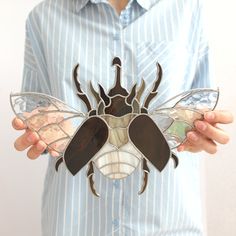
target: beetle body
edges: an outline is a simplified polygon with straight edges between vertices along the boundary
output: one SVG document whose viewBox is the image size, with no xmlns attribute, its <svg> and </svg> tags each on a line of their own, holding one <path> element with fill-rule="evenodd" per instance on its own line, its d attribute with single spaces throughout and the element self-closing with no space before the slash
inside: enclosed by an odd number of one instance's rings
<svg viewBox="0 0 236 236">
<path fill-rule="evenodd" d="M 160 83 L 162 75 L 161 65 L 157 64 L 159 69 L 157 80 L 155 81 L 153 89 L 147 97 L 143 106 L 140 106 L 139 101 L 145 87 L 144 81 L 140 89 L 136 90 L 136 83 L 128 94 L 127 89 L 121 88 L 120 78 L 121 62 L 119 58 L 114 58 L 113 63 L 117 68 L 116 82 L 114 87 L 106 94 L 102 86 L 99 84 L 99 93 L 96 92 L 91 85 L 91 90 L 94 96 L 97 100 L 98 106 L 97 110 L 93 110 L 87 97 L 81 90 L 77 77 L 77 66 L 74 71 L 74 79 L 78 91 L 78 95 L 84 102 L 88 109 L 89 118 L 81 125 L 67 147 L 64 154 L 64 161 L 72 174 L 74 175 L 85 165 L 89 163 L 88 175 L 93 193 L 98 196 L 93 186 L 93 164 L 106 176 L 113 179 L 119 179 L 124 178 L 131 174 L 138 166 L 141 160 L 144 173 L 144 183 L 140 192 L 141 193 L 145 190 L 147 182 L 149 170 L 147 163 L 147 159 L 160 171 L 164 168 L 172 154 L 167 142 L 159 128 L 152 119 L 148 116 L 147 111 L 149 103 L 157 94 L 157 89 Z"/>
</svg>

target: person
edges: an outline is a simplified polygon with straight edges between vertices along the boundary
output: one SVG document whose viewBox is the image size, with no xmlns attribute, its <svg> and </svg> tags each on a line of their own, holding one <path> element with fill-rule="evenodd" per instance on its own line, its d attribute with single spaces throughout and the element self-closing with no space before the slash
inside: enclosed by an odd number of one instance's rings
<svg viewBox="0 0 236 236">
<path fill-rule="evenodd" d="M 148 92 L 156 78 L 156 62 L 161 64 L 163 71 L 163 79 L 159 87 L 157 96 L 152 103 L 152 109 L 172 96 L 192 88 L 207 87 L 213 87 L 213 82 L 209 66 L 209 49 L 204 24 L 201 0 L 192 1 L 184 0 L 175 1 L 169 0 L 124 0 L 120 1 L 110 0 L 46 0 L 35 7 L 28 16 L 26 23 L 25 61 L 23 77 L 22 91 L 40 92 L 57 97 L 82 112 L 87 111 L 76 95 L 71 75 L 74 65 L 79 64 L 79 79 L 84 92 L 89 95 L 89 82 L 96 86 L 99 82 L 107 92 L 114 83 L 114 69 L 111 65 L 112 59 L 117 56 L 121 58 L 122 64 L 122 83 L 124 88 L 131 89 L 136 81 L 140 85 L 142 77 L 146 82 Z M 138 168 L 127 178 L 120 180 L 112 180 L 102 175 L 99 171 L 95 169 L 95 184 L 100 195 L 99 199 L 90 192 L 85 167 L 73 177 L 65 166 L 61 164 L 57 173 L 55 169 L 56 158 L 49 155 L 47 172 L 45 178 L 42 200 L 42 235 L 47 236 L 90 236 L 94 235 L 145 236 L 157 235 L 180 236 L 198 236 L 203 234 L 201 210 L 199 174 L 199 155 L 193 153 L 205 152 L 215 154 L 218 147 L 217 143 L 226 144 L 229 140 L 229 135 L 216 124 L 227 124 L 233 121 L 232 114 L 228 111 L 215 110 L 204 114 L 204 120 L 195 121 L 195 130 L 188 132 L 186 142 L 179 146 L 176 153 L 180 160 L 178 168 L 174 168 L 173 162 L 170 160 L 162 172 L 157 171 L 153 166 L 149 164 L 150 171 L 148 186 L 143 194 L 138 195 L 138 191 L 142 183 L 142 171 Z M 27 155 L 31 159 L 36 159 L 44 152 L 46 145 L 35 133 L 29 130 L 19 118 L 13 118 L 13 127 L 17 130 L 26 131 L 17 138 L 14 145 L 19 152 L 28 149 Z M 96 103 L 90 96 L 91 101 L 95 108 Z"/>
</svg>

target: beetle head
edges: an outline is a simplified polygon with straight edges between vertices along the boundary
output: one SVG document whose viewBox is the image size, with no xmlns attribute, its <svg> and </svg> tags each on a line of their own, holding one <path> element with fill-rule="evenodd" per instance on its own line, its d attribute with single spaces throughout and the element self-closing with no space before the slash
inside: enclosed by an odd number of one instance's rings
<svg viewBox="0 0 236 236">
<path fill-rule="evenodd" d="M 116 66 L 116 82 L 114 87 L 109 91 L 108 96 L 105 92 L 102 86 L 100 84 L 99 87 L 100 93 L 100 97 L 102 100 L 99 105 L 100 111 L 102 106 L 104 109 L 104 113 L 106 114 L 110 114 L 115 116 L 120 117 L 133 112 L 134 111 L 133 106 L 134 101 L 135 103 L 136 91 L 136 83 L 133 87 L 130 93 L 124 88 L 121 85 L 121 62 L 120 58 L 116 57 L 113 60 L 112 65 Z"/>
</svg>

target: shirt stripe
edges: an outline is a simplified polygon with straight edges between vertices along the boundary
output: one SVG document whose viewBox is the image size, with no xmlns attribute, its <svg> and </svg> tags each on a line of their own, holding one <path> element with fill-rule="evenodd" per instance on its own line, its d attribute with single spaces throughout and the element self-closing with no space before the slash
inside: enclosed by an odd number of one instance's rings
<svg viewBox="0 0 236 236">
<path fill-rule="evenodd" d="M 106 0 L 46 0 L 35 7 L 30 13 L 26 22 L 25 63 L 23 74 L 22 91 L 33 91 L 46 93 L 61 99 L 71 106 L 86 113 L 85 105 L 77 98 L 71 76 L 73 67 L 78 63 L 80 64 L 79 75 L 83 91 L 89 95 L 92 105 L 96 108 L 96 102 L 89 90 L 89 81 L 97 90 L 99 82 L 107 91 L 114 85 L 115 69 L 111 65 L 112 59 L 118 55 L 122 61 L 122 85 L 129 90 L 136 83 L 140 85 L 142 77 L 146 83 L 146 89 L 141 99 L 141 103 L 152 87 L 157 73 L 156 62 L 160 63 L 163 69 L 163 79 L 160 86 L 158 95 L 151 104 L 150 109 L 153 109 L 170 97 L 188 89 L 200 87 L 211 87 L 213 83 L 209 70 L 209 52 L 202 13 L 202 4 L 200 0 L 144 0 L 131 0 L 119 16 Z M 199 158 L 197 154 L 179 153 L 180 164 L 176 170 L 171 159 L 161 173 L 149 164 L 150 172 L 148 186 L 146 190 L 142 195 L 138 195 L 143 179 L 143 173 L 140 166 L 127 178 L 120 180 L 112 180 L 102 175 L 99 170 L 95 168 L 95 186 L 101 196 L 97 198 L 91 193 L 86 175 L 86 166 L 77 175 L 72 176 L 63 163 L 59 166 L 59 172 L 55 171 L 55 159 L 49 156 L 42 197 L 42 228 L 43 236 L 154 236 L 198 236 L 202 234 L 201 209 L 199 181 Z"/>
</svg>

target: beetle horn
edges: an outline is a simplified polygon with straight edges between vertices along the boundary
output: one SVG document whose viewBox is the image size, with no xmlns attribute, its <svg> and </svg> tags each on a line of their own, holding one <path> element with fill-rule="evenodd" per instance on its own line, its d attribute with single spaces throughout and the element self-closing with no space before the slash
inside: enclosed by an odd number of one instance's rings
<svg viewBox="0 0 236 236">
<path fill-rule="evenodd" d="M 95 98 L 98 104 L 100 101 L 100 96 L 99 95 L 93 87 L 91 80 L 90 83 L 90 89 Z"/>
<path fill-rule="evenodd" d="M 139 102 L 142 95 L 145 88 L 145 82 L 142 78 L 140 89 L 139 87 L 136 97 L 136 98 Z"/>
<path fill-rule="evenodd" d="M 136 85 L 138 84 L 135 84 L 132 89 L 129 95 L 126 99 L 127 103 L 130 104 L 131 104 L 136 95 Z"/>
<path fill-rule="evenodd" d="M 157 63 L 158 71 L 157 79 L 154 84 L 154 86 L 152 90 L 147 97 L 144 104 L 144 108 L 146 108 L 147 109 L 151 100 L 157 95 L 157 90 L 160 84 L 162 77 L 162 69 L 159 63 Z"/>
<path fill-rule="evenodd" d="M 105 103 L 106 106 L 108 106 L 110 102 L 110 99 L 106 94 L 103 88 L 100 84 L 98 84 L 99 86 L 100 92 L 100 96 Z"/>
<path fill-rule="evenodd" d="M 123 88 L 122 89 L 121 82 L 121 62 L 120 58 L 116 57 L 113 60 L 112 65 L 115 65 L 117 69 L 116 76 L 116 83 L 114 87 L 110 90 L 108 95 L 111 97 L 116 95 L 119 94 L 125 96 L 129 95 L 128 94 L 127 90 Z"/>
</svg>

